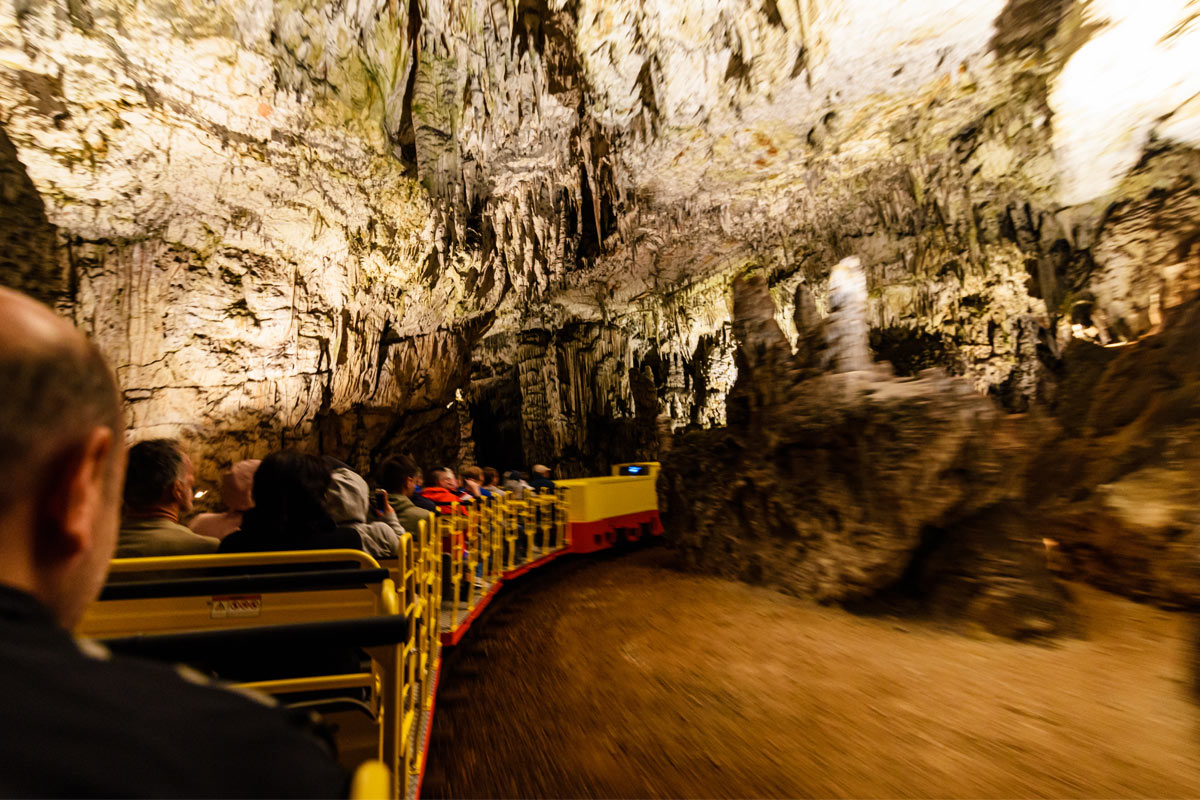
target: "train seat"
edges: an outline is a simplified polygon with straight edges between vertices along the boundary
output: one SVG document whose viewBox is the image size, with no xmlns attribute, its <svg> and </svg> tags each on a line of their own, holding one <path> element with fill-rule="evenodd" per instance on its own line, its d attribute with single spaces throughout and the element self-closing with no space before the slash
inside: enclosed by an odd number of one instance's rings
<svg viewBox="0 0 1200 800">
<path fill-rule="evenodd" d="M 78 632 L 102 641 L 116 652 L 188 664 L 243 686 L 276 696 L 283 704 L 325 707 L 351 704 L 369 717 L 375 743 L 370 754 L 389 765 L 393 798 L 407 793 L 418 703 L 414 675 L 416 658 L 414 614 L 416 605 L 372 557 L 355 550 L 118 559 L 110 567 L 114 577 L 85 615 Z M 400 563 L 412 563 L 411 537 L 404 538 Z"/>
</svg>

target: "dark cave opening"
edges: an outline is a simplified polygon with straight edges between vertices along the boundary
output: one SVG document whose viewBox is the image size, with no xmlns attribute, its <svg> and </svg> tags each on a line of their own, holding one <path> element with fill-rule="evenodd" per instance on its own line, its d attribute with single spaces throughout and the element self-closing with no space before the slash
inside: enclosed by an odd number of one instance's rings
<svg viewBox="0 0 1200 800">
<path fill-rule="evenodd" d="M 510 380 L 496 380 L 476 387 L 476 396 L 470 404 L 473 437 L 477 465 L 494 467 L 502 472 L 512 469 L 528 470 L 522 441 L 521 418 L 521 397 L 519 383 L 515 373 Z"/>
</svg>

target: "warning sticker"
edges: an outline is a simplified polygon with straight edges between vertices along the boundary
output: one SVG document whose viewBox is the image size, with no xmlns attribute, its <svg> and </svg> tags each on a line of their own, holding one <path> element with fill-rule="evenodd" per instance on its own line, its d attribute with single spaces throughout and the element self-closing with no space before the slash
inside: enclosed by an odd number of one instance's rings
<svg viewBox="0 0 1200 800">
<path fill-rule="evenodd" d="M 242 596 L 218 596 L 212 598 L 210 606 L 210 617 L 214 619 L 220 618 L 257 617 L 261 615 L 262 602 L 261 595 L 244 595 Z"/>
</svg>

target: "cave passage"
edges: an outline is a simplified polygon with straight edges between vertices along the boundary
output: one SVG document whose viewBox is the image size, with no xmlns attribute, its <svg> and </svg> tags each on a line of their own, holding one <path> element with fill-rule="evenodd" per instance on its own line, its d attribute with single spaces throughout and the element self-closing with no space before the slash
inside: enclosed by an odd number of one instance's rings
<svg viewBox="0 0 1200 800">
<path fill-rule="evenodd" d="M 1200 752 L 1186 690 L 1183 617 L 1075 585 L 1087 635 L 1055 646 L 1030 647 L 986 636 L 966 637 L 906 618 L 856 616 L 748 585 L 676 571 L 670 550 L 655 548 L 559 564 L 507 590 L 447 661 L 438 698 L 423 797 L 652 797 L 1193 796 L 1200 783 Z"/>
</svg>

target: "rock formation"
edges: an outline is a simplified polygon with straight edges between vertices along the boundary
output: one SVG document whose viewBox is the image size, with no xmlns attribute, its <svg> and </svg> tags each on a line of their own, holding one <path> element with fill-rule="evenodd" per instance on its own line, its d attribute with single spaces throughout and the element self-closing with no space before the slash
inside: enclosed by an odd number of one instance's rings
<svg viewBox="0 0 1200 800">
<path fill-rule="evenodd" d="M 824 601 L 862 601 L 914 580 L 937 612 L 966 611 L 994 630 L 1014 637 L 1061 632 L 1071 620 L 1064 598 L 1048 575 L 1035 532 L 1016 504 L 1031 449 L 1017 424 L 962 380 L 931 370 L 916 379 L 895 378 L 887 367 L 847 371 L 844 366 L 866 343 L 852 341 L 853 320 L 839 320 L 825 330 L 834 371 L 823 371 L 820 358 L 795 357 L 774 318 L 774 306 L 761 275 L 735 282 L 734 299 L 739 377 L 729 396 L 729 426 L 675 436 L 664 469 L 668 530 L 690 563 Z M 841 266 L 846 284 L 854 284 L 853 264 Z"/>
<path fill-rule="evenodd" d="M 1031 473 L 1028 496 L 1039 503 L 1039 527 L 1044 537 L 1056 541 L 1066 557 L 1067 573 L 1125 595 L 1171 607 L 1200 607 L 1200 362 L 1196 357 L 1196 344 L 1200 337 L 1200 299 L 1167 312 L 1162 331 L 1126 346 L 1106 348 L 1078 340 L 1065 353 L 1065 372 L 1054 412 L 1063 429 L 1046 447 Z"/>
</svg>

